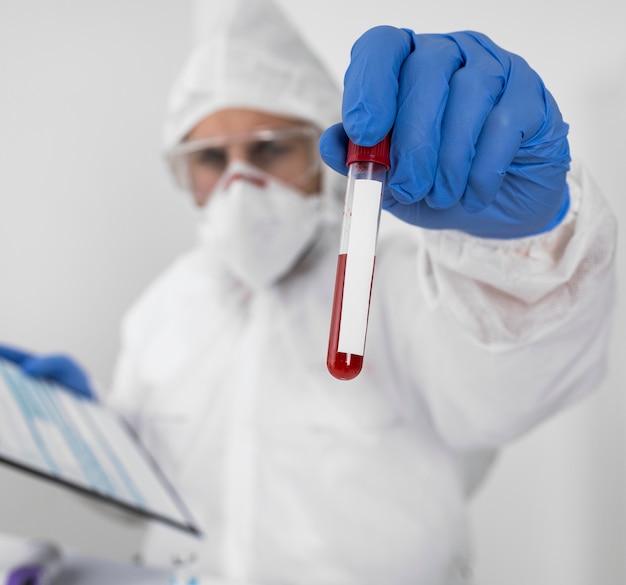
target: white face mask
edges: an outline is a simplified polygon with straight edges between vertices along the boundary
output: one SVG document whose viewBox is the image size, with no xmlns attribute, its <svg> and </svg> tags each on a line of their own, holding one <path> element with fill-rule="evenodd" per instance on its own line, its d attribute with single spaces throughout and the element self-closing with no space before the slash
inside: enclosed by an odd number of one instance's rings
<svg viewBox="0 0 626 585">
<path fill-rule="evenodd" d="M 210 255 L 223 265 L 233 276 L 254 290 L 269 286 L 288 273 L 312 244 L 321 224 L 320 196 L 304 196 L 299 192 L 244 163 L 234 162 L 226 171 L 217 189 L 211 195 L 203 210 L 199 231 L 200 240 Z"/>
</svg>

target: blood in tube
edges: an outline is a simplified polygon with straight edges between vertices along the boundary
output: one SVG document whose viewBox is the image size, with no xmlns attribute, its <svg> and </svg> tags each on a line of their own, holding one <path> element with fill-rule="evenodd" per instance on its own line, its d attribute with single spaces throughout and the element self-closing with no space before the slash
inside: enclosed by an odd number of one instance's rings
<svg viewBox="0 0 626 585">
<path fill-rule="evenodd" d="M 372 147 L 362 147 L 349 143 L 347 162 L 349 168 L 340 247 L 338 258 L 327 357 L 327 368 L 334 377 L 341 380 L 352 380 L 362 371 L 373 279 L 377 238 L 385 176 L 389 165 L 389 136 L 380 143 Z"/>
<path fill-rule="evenodd" d="M 347 353 L 338 351 L 339 334 L 340 334 L 341 311 L 343 299 L 347 254 L 340 254 L 338 257 L 331 323 L 327 360 L 327 367 L 329 371 L 335 378 L 343 380 L 350 380 L 354 378 L 361 372 L 364 356 L 353 353 Z M 371 284 L 370 286 L 370 299 L 371 297 Z"/>
</svg>

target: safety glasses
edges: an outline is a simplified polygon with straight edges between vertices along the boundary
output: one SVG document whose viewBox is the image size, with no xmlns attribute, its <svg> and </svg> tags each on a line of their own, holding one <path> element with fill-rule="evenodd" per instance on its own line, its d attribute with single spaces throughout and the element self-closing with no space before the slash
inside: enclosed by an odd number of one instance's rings
<svg viewBox="0 0 626 585">
<path fill-rule="evenodd" d="M 215 189 L 228 165 L 235 160 L 243 160 L 264 172 L 298 189 L 306 190 L 308 185 L 318 174 L 321 162 L 318 151 L 319 130 L 311 126 L 301 125 L 278 129 L 263 128 L 244 133 L 227 135 L 198 140 L 184 141 L 169 153 L 169 163 L 176 179 L 182 188 L 191 193 L 197 201 L 203 201 Z"/>
</svg>

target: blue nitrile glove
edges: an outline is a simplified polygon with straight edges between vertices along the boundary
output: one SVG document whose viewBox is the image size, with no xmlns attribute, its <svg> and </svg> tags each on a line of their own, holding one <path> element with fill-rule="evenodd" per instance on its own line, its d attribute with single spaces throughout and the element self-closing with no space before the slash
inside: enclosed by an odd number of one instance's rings
<svg viewBox="0 0 626 585">
<path fill-rule="evenodd" d="M 85 372 L 73 359 L 68 356 L 58 354 L 42 356 L 36 356 L 30 353 L 4 345 L 0 345 L 0 357 L 12 362 L 19 366 L 22 371 L 31 376 L 44 379 L 62 385 L 78 395 L 95 400 L 96 396 Z"/>
<path fill-rule="evenodd" d="M 495 238 L 517 238 L 550 230 L 562 220 L 570 206 L 566 178 L 570 160 L 567 137 L 568 129 L 553 98 L 537 75 L 521 57 L 503 50 L 482 34 L 474 32 L 418 35 L 409 30 L 383 26 L 369 30 L 355 42 L 344 81 L 343 122 L 328 129 L 320 140 L 321 155 L 329 166 L 344 174 L 347 138 L 360 145 L 370 146 L 382 140 L 391 129 L 391 164 L 382 207 L 411 224 L 434 229 L 458 229 L 477 236 Z"/>
</svg>

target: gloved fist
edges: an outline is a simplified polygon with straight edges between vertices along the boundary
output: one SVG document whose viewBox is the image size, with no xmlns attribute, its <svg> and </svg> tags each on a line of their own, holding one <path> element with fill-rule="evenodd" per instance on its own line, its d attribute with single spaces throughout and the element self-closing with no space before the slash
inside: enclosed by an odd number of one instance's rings
<svg viewBox="0 0 626 585">
<path fill-rule="evenodd" d="M 12 362 L 19 366 L 22 371 L 31 376 L 57 383 L 69 389 L 75 394 L 94 400 L 96 399 L 95 393 L 92 389 L 87 376 L 83 369 L 69 356 L 59 355 L 35 356 L 29 353 L 8 346 L 0 345 L 0 357 Z"/>
<path fill-rule="evenodd" d="M 419 35 L 409 30 L 384 26 L 371 29 L 358 39 L 352 50 L 351 61 L 344 79 L 343 122 L 328 129 L 320 139 L 320 151 L 325 162 L 340 173 L 347 174 L 345 163 L 348 136 L 356 144 L 369 146 L 381 141 L 391 129 L 391 164 L 382 207 L 409 223 L 431 229 L 458 229 L 477 236 L 495 238 L 517 238 L 550 230 L 560 222 L 568 210 L 569 200 L 566 178 L 570 160 L 567 137 L 568 129 L 553 98 L 537 75 L 521 57 L 503 50 L 482 34 L 471 32 Z"/>
</svg>

